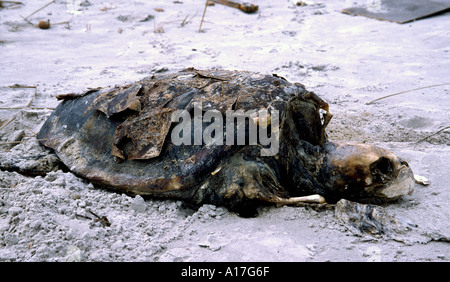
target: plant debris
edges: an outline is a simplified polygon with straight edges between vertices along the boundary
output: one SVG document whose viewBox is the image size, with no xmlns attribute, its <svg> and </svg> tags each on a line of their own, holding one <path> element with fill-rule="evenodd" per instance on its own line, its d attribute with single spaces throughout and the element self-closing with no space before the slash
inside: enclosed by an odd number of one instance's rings
<svg viewBox="0 0 450 282">
<path fill-rule="evenodd" d="M 107 218 L 106 216 L 100 216 L 95 213 L 89 209 L 85 210 L 90 214 L 94 216 L 94 219 L 93 217 L 83 216 L 85 215 L 75 214 L 76 217 L 78 217 L 92 220 L 95 222 L 99 222 L 104 226 L 108 227 L 112 225 L 111 224 Z"/>
</svg>

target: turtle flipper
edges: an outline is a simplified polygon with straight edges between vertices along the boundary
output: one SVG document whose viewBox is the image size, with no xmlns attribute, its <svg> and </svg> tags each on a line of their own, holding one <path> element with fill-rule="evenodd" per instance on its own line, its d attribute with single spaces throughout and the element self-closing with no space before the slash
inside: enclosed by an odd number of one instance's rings
<svg viewBox="0 0 450 282">
<path fill-rule="evenodd" d="M 193 200 L 198 204 L 207 204 L 222 205 L 244 217 L 249 217 L 257 215 L 257 207 L 265 203 L 276 203 L 278 199 L 283 199 L 288 197 L 283 186 L 280 182 L 281 177 L 276 160 L 271 157 L 261 157 L 258 146 L 250 146 L 244 148 L 238 153 L 218 166 L 218 167 L 198 190 Z"/>
<path fill-rule="evenodd" d="M 20 153 L 17 153 L 18 149 L 12 152 L 0 152 L 0 170 L 5 171 L 16 172 L 24 175 L 33 176 L 45 176 L 47 173 L 61 169 L 66 170 L 66 166 L 62 163 L 56 155 L 48 149 L 43 148 L 39 146 L 33 146 L 33 148 L 28 150 L 20 150 Z"/>
</svg>

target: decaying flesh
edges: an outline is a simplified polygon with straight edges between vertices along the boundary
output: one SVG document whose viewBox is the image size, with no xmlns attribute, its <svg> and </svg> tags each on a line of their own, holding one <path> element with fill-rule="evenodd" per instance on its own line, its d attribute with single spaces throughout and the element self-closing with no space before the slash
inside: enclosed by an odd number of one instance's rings
<svg viewBox="0 0 450 282">
<path fill-rule="evenodd" d="M 390 201 L 412 192 L 413 184 L 412 173 L 407 164 L 389 151 L 374 146 L 362 144 L 341 144 L 328 142 L 325 129 L 331 117 L 327 103 L 298 83 L 291 83 L 276 75 L 263 75 L 250 72 L 215 70 L 205 71 L 187 69 L 181 72 L 148 77 L 138 82 L 111 89 L 94 89 L 80 95 L 59 95 L 63 100 L 44 125 L 38 135 L 44 145 L 53 149 L 65 165 L 76 174 L 97 184 L 127 193 L 179 199 L 195 204 L 207 203 L 224 206 L 242 213 L 251 213 L 261 203 L 295 204 L 301 202 L 334 202 L 342 198 L 360 201 Z M 174 145 L 169 138 L 174 123 L 170 117 L 175 110 L 186 110 L 192 113 L 194 103 L 201 103 L 204 111 L 214 109 L 223 113 L 227 110 L 254 110 L 267 109 L 269 114 L 274 110 L 280 111 L 279 139 L 280 149 L 276 156 L 261 157 L 259 145 Z M 256 124 L 261 120 L 251 118 Z M 271 126 L 269 119 L 266 125 Z"/>
</svg>

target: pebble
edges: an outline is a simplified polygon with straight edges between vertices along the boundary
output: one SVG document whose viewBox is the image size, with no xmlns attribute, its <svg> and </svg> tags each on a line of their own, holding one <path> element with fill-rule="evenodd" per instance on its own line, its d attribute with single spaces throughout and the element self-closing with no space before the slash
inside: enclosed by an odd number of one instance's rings
<svg viewBox="0 0 450 282">
<path fill-rule="evenodd" d="M 349 244 L 344 247 L 348 250 L 350 250 L 354 249 L 354 245 Z"/>
<path fill-rule="evenodd" d="M 81 198 L 81 195 L 78 193 L 70 193 L 70 198 L 74 199 L 72 200 L 77 200 Z"/>
<path fill-rule="evenodd" d="M 44 180 L 48 182 L 52 182 L 56 180 L 57 178 L 57 177 L 56 173 L 52 172 L 49 173 L 45 176 Z"/>
<path fill-rule="evenodd" d="M 74 246 L 69 246 L 66 253 L 67 255 L 66 261 L 69 262 L 80 262 L 81 260 L 81 251 L 78 247 Z"/>
<path fill-rule="evenodd" d="M 125 246 L 125 245 L 122 240 L 119 239 L 119 240 L 114 243 L 111 245 L 111 249 L 114 251 L 118 251 L 124 248 Z"/>
<path fill-rule="evenodd" d="M 122 206 L 126 206 L 130 205 L 130 204 L 132 200 L 133 199 L 125 194 L 121 194 L 121 199 L 120 203 Z"/>
<path fill-rule="evenodd" d="M 17 235 L 13 234 L 7 234 L 5 237 L 5 241 L 7 244 L 8 245 L 14 245 L 18 243 L 19 241 L 19 239 Z"/>
<path fill-rule="evenodd" d="M 133 200 L 131 204 L 131 209 L 132 209 L 137 212 L 144 212 L 146 209 L 146 205 L 145 201 L 141 196 L 137 195 Z"/>
<path fill-rule="evenodd" d="M 8 211 L 8 214 L 12 216 L 15 216 L 21 213 L 22 212 L 22 208 L 18 207 L 10 207 Z"/>
</svg>

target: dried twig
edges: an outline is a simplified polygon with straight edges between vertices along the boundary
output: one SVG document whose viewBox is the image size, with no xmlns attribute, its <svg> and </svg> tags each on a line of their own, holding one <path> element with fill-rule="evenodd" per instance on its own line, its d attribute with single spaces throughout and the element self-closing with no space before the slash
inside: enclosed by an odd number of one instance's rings
<svg viewBox="0 0 450 282">
<path fill-rule="evenodd" d="M 70 24 L 70 21 L 66 21 L 62 22 L 52 23 L 52 25 L 59 25 L 66 24 Z"/>
<path fill-rule="evenodd" d="M 242 4 L 237 2 L 226 0 L 213 0 L 213 2 L 224 5 L 230 7 L 238 9 L 246 13 L 253 13 L 257 11 L 258 9 L 258 5 L 256 5 L 249 3 L 242 3 Z"/>
<path fill-rule="evenodd" d="M 27 19 L 25 17 L 21 16 L 27 23 L 33 26 L 35 25 Z"/>
<path fill-rule="evenodd" d="M 438 36 L 446 35 L 450 32 L 448 30 L 446 31 L 442 31 L 437 34 L 433 35 L 422 40 L 420 41 L 423 42 L 424 42 L 430 39 L 432 39 Z"/>
<path fill-rule="evenodd" d="M 13 121 L 13 120 L 17 117 L 15 116 L 13 117 L 7 122 L 0 127 L 0 130 L 4 128 Z"/>
<path fill-rule="evenodd" d="M 6 145 L 17 144 L 21 143 L 23 141 L 21 140 L 22 141 L 18 141 L 4 142 L 0 143 L 0 146 Z"/>
<path fill-rule="evenodd" d="M 26 106 L 26 107 L 30 107 L 30 105 L 31 105 L 33 101 L 36 96 L 37 91 L 37 87 L 34 87 L 35 90 L 33 96 L 32 97 Z"/>
<path fill-rule="evenodd" d="M 448 127 L 445 127 L 432 134 L 429 135 L 418 141 L 416 142 L 419 143 L 427 139 L 432 136 L 436 135 L 448 129 L 450 129 L 450 126 L 446 126 Z"/>
<path fill-rule="evenodd" d="M 24 127 L 33 134 L 33 137 L 36 137 L 37 135 L 37 133 L 36 133 L 26 126 Z"/>
<path fill-rule="evenodd" d="M 48 139 L 30 139 L 28 140 L 24 140 L 16 141 L 6 142 L 0 143 L 0 146 L 5 145 L 15 144 L 19 144 L 23 142 L 34 141 L 45 141 Z M 29 136 L 24 136 L 27 137 L 31 137 Z"/>
<path fill-rule="evenodd" d="M 96 214 L 89 209 L 87 209 L 88 212 L 97 218 L 97 219 L 94 221 L 99 222 L 106 226 L 110 226 L 111 224 L 106 217 L 107 216 L 103 216 L 101 217 Z"/>
<path fill-rule="evenodd" d="M 17 1 L 0 1 L 2 3 L 15 4 L 24 5 L 24 3 Z"/>
<path fill-rule="evenodd" d="M 369 105 L 373 103 L 382 99 L 383 99 L 394 96 L 409 92 L 410 92 L 423 89 L 435 87 L 447 85 L 450 85 L 450 83 L 442 83 L 444 84 L 439 84 L 422 87 L 414 89 L 403 91 L 396 93 L 392 94 L 379 98 L 376 99 L 365 104 L 368 105 Z"/>
<path fill-rule="evenodd" d="M 186 15 L 185 19 L 182 21 L 180 25 L 183 27 L 184 26 L 189 23 L 190 19 L 188 22 L 187 20 L 189 15 Z"/>
<path fill-rule="evenodd" d="M 188 19 L 189 15 L 188 14 L 182 22 L 181 21 L 181 26 L 183 27 L 191 22 L 193 18 L 197 16 L 197 11 L 193 16 Z"/>
<path fill-rule="evenodd" d="M 25 109 L 42 110 L 55 110 L 55 108 L 53 107 L 0 107 L 0 110 L 16 110 Z"/>
<path fill-rule="evenodd" d="M 96 218 L 94 218 L 78 214 L 75 214 L 76 217 L 79 217 L 91 220 L 94 220 L 95 222 L 99 222 L 105 226 L 111 226 L 111 224 L 106 217 L 107 216 L 103 216 L 101 217 L 96 214 L 89 209 L 85 210 Z"/>
<path fill-rule="evenodd" d="M 38 88 L 35 86 L 30 86 L 15 84 L 8 87 L 11 88 Z"/>
<path fill-rule="evenodd" d="M 37 10 L 32 13 L 23 19 L 27 19 L 41 10 L 53 3 L 57 1 L 55 0 L 53 0 L 51 1 Z"/>
<path fill-rule="evenodd" d="M 24 3 L 17 1 L 0 1 L 0 8 L 5 7 L 3 4 L 13 4 L 9 6 L 7 8 L 11 7 L 15 5 L 24 5 Z"/>
<path fill-rule="evenodd" d="M 77 213 L 75 213 L 76 218 L 77 217 L 80 217 L 86 219 L 92 220 L 92 218 L 90 217 L 85 216 Z"/>
<path fill-rule="evenodd" d="M 208 1 L 210 0 L 206 0 L 205 2 L 205 6 L 202 17 L 198 32 L 200 33 L 201 32 L 201 28 L 203 23 L 207 8 L 208 4 Z"/>
<path fill-rule="evenodd" d="M 165 33 L 164 29 L 164 25 L 163 23 L 159 23 L 157 26 L 155 21 L 154 23 L 154 31 L 152 32 L 157 33 Z"/>
<path fill-rule="evenodd" d="M 25 107 L 0 107 L 0 109 L 4 110 L 4 109 L 8 110 L 23 109 L 27 108 L 32 109 L 52 109 L 54 108 L 49 108 L 43 107 L 45 108 L 39 107 L 31 107 L 29 106 L 33 103 L 35 96 L 36 98 L 37 91 L 37 87 L 35 86 L 25 86 L 16 84 L 8 87 L 11 88 L 31 88 L 35 89 L 34 93 L 32 97 Z"/>
</svg>

